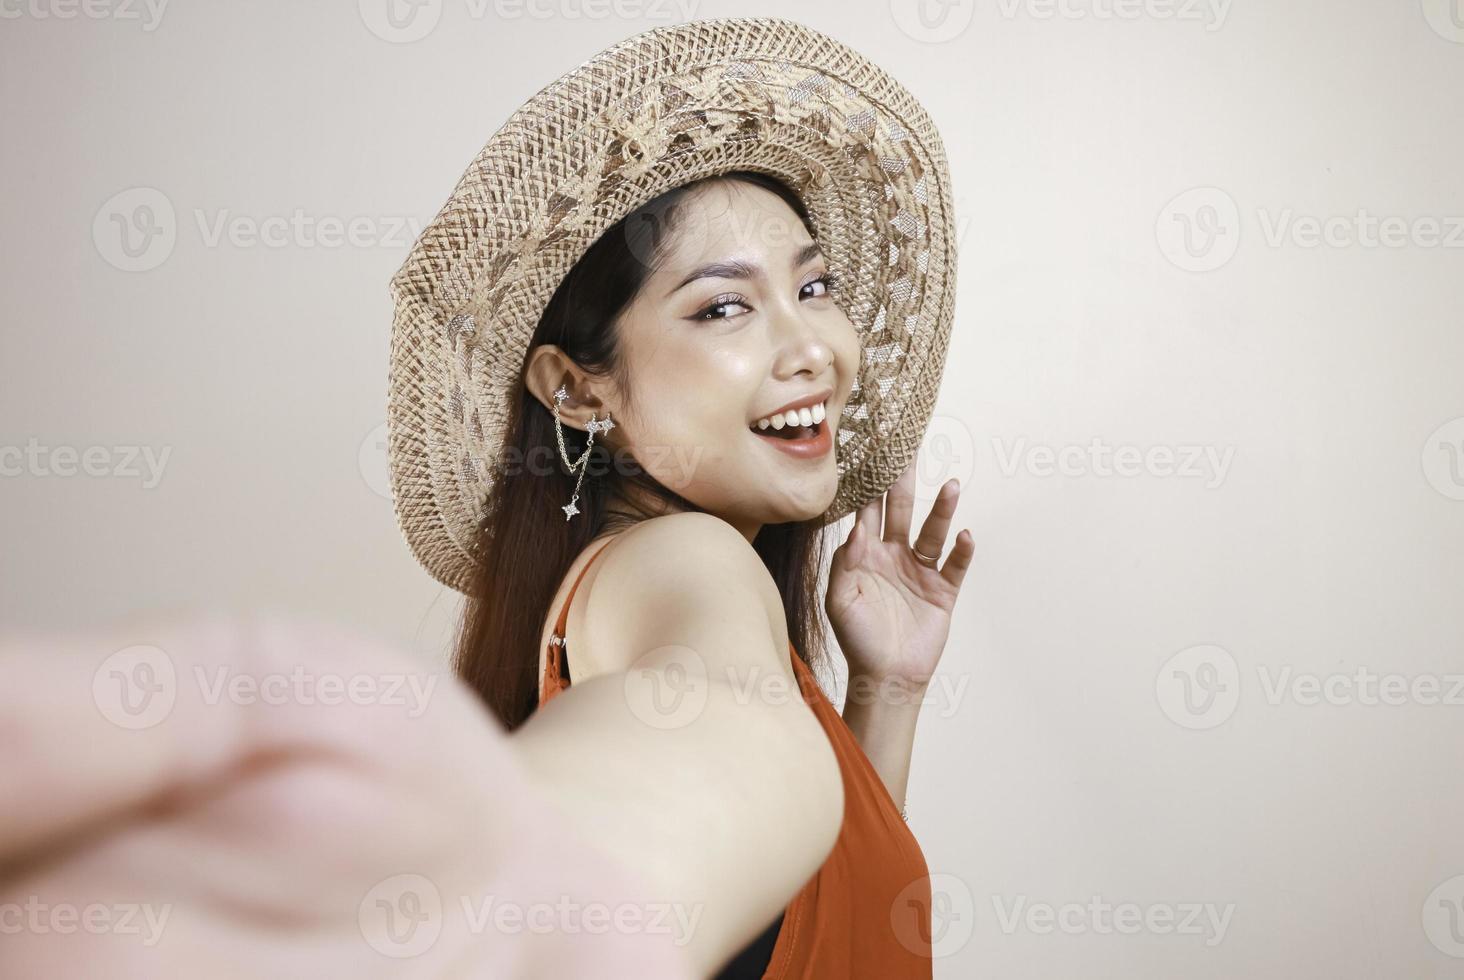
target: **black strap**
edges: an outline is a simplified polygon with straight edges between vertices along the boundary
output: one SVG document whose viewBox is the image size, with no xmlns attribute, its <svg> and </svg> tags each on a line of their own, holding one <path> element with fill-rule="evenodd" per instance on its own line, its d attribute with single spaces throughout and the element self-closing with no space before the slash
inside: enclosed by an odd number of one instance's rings
<svg viewBox="0 0 1464 980">
<path fill-rule="evenodd" d="M 785 914 L 780 912 L 776 919 L 756 938 L 746 946 L 719 972 L 715 976 L 714 980 L 760 980 L 765 974 L 770 963 L 772 954 Z"/>
</svg>

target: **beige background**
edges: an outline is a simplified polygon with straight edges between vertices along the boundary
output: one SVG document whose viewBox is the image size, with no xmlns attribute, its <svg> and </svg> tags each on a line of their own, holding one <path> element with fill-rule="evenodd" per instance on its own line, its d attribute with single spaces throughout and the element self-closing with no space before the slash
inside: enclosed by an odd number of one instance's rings
<svg viewBox="0 0 1464 980">
<path fill-rule="evenodd" d="M 947 140 L 961 225 L 958 319 L 920 483 L 926 503 L 945 477 L 964 481 L 959 520 L 980 545 L 915 751 L 909 810 L 937 881 L 937 977 L 1464 977 L 1464 693 L 1464 603 L 1464 179 L 1464 1 L 1450 0 L 986 2 L 846 5 L 438 0 L 388 18 L 382 2 L 76 6 L 40 0 L 3 8 L 0 65 L 5 96 L 0 424 L 0 622 L 60 628 L 151 607 L 271 606 L 339 618 L 429 659 L 442 656 L 459 603 L 413 564 L 393 521 L 382 460 L 388 278 L 482 142 L 525 97 L 605 46 L 645 28 L 690 17 L 780 12 L 836 36 L 884 64 L 927 104 Z M 1092 900 L 1136 904 L 1151 924 L 1124 934 L 1087 908 Z M 1371 703 L 1358 670 L 1401 677 L 1401 704 Z M 1204 914 L 1230 912 L 1223 938 Z M 355 244 L 330 239 L 353 220 Z"/>
</svg>

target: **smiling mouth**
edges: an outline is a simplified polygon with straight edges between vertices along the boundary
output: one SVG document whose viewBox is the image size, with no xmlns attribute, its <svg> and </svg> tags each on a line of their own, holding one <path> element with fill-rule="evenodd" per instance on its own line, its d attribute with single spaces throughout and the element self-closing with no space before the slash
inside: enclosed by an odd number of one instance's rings
<svg viewBox="0 0 1464 980">
<path fill-rule="evenodd" d="M 826 416 L 827 402 L 821 401 L 815 404 L 785 411 L 755 421 L 748 427 L 753 433 L 771 439 L 793 442 L 817 439 L 824 434 L 824 428 L 828 423 Z"/>
<path fill-rule="evenodd" d="M 756 426 L 749 427 L 751 432 L 765 438 L 793 441 L 809 440 L 817 437 L 823 427 L 827 425 L 826 419 L 808 426 L 798 425 L 785 425 L 780 429 L 769 427 L 765 429 L 760 429 Z"/>
</svg>

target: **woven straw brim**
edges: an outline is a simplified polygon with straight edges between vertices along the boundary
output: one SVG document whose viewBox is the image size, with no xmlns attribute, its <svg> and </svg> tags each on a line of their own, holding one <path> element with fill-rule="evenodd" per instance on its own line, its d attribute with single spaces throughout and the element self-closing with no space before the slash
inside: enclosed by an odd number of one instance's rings
<svg viewBox="0 0 1464 980">
<path fill-rule="evenodd" d="M 492 501 L 494 461 L 501 450 L 529 340 L 555 288 L 600 234 L 633 209 L 672 187 L 737 168 L 767 172 L 788 182 L 805 201 L 830 270 L 841 279 L 840 304 L 861 335 L 862 357 L 857 380 L 837 425 L 838 490 L 823 523 L 838 520 L 890 487 L 917 450 L 935 402 L 953 317 L 956 262 L 950 178 L 942 140 L 921 105 L 883 69 L 841 43 L 796 22 L 775 18 L 731 18 L 653 29 L 618 43 L 537 92 L 488 140 L 390 282 L 395 307 L 388 398 L 389 467 L 397 517 L 412 553 L 442 584 L 463 591 L 475 566 L 474 539 Z"/>
</svg>

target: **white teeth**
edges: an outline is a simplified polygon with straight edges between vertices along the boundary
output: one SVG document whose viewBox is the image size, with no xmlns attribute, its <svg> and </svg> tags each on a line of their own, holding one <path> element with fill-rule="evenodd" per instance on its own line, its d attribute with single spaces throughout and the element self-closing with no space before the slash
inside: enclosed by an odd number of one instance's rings
<svg viewBox="0 0 1464 980">
<path fill-rule="evenodd" d="M 811 426 L 824 422 L 826 415 L 826 405 L 822 402 L 816 405 L 786 412 L 781 414 L 758 420 L 755 425 L 758 430 L 765 430 L 769 428 L 780 430 L 787 426 Z"/>
</svg>

